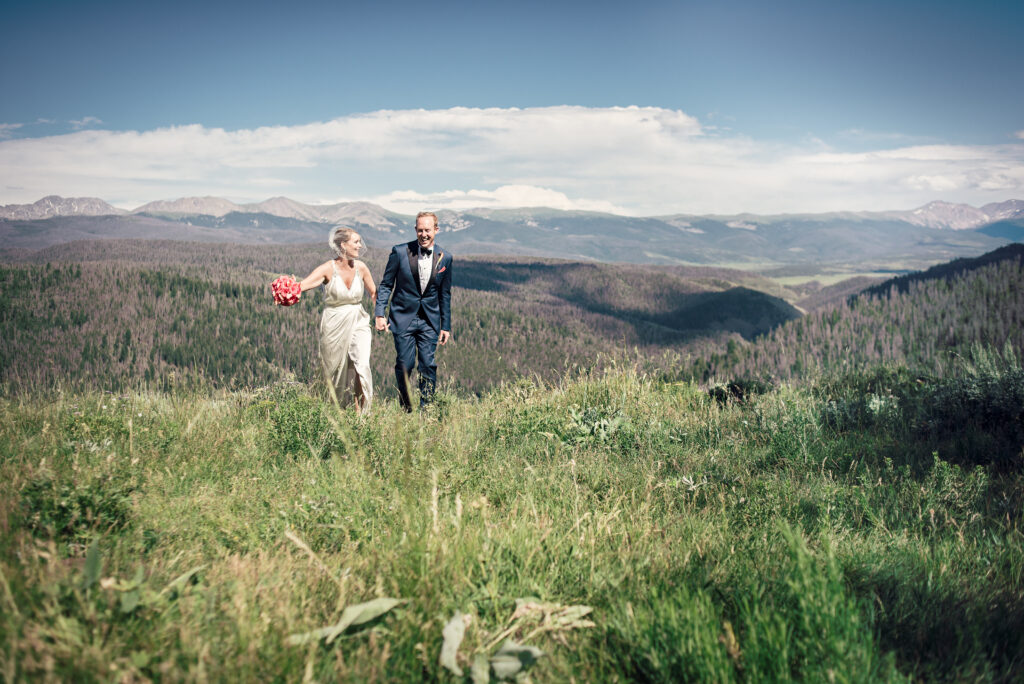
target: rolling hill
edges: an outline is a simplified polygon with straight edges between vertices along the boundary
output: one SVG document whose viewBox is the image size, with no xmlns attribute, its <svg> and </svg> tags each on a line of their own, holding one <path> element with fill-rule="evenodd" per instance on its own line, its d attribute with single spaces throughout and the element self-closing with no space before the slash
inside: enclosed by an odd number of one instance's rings
<svg viewBox="0 0 1024 684">
<path fill-rule="evenodd" d="M 315 291 L 289 310 L 272 306 L 267 283 L 282 272 L 304 275 L 325 258 L 326 246 L 276 246 L 133 240 L 106 240 L 60 244 L 36 251 L 7 250 L 0 257 L 0 333 L 7 342 L 0 351 L 1 380 L 10 391 L 57 384 L 116 388 L 141 383 L 200 381 L 217 386 L 252 386 L 289 378 L 305 381 L 318 378 L 316 331 L 321 303 Z M 520 258 L 460 257 L 455 266 L 453 344 L 440 353 L 441 376 L 456 392 L 475 393 L 527 374 L 554 380 L 573 367 L 591 367 L 602 359 L 627 357 L 657 366 L 691 340 L 733 334 L 749 339 L 801 314 L 783 298 L 793 294 L 764 278 L 738 270 L 586 263 Z M 389 336 L 379 335 L 373 339 L 372 366 L 377 384 L 392 385 L 393 349 Z M 373 273 L 380 274 L 388 252 L 372 248 L 364 258 Z"/>
<path fill-rule="evenodd" d="M 915 270 L 960 257 L 978 256 L 1020 236 L 1017 223 L 1024 214 L 1024 202 L 1010 201 L 981 208 L 935 203 L 910 212 L 860 212 L 767 216 L 752 215 L 632 217 L 601 213 L 537 208 L 440 211 L 441 243 L 461 255 L 498 255 L 561 258 L 570 260 L 671 265 L 725 265 L 757 271 L 809 263 L 819 268 L 845 269 L 847 273 Z M 308 206 L 283 197 L 245 205 L 208 197 L 149 203 L 129 213 L 119 211 L 97 216 L 102 200 L 47 198 L 33 205 L 10 205 L 0 208 L 0 237 L 8 247 L 38 248 L 80 239 L 140 238 L 266 244 L 294 244 L 323 241 L 331 225 L 343 223 L 361 231 L 368 245 L 386 246 L 412 237 L 412 218 L 363 202 Z M 83 211 L 68 214 L 78 205 Z"/>
<path fill-rule="evenodd" d="M 798 380 L 823 373 L 842 374 L 880 366 L 909 368 L 911 372 L 942 375 L 957 365 L 960 359 L 969 358 L 974 347 L 1002 350 L 1007 344 L 1019 356 L 1024 347 L 1024 245 L 1012 244 L 974 259 L 959 259 L 921 272 L 894 278 L 830 305 L 823 306 L 804 317 L 786 322 L 750 343 L 733 334 L 731 342 L 723 347 L 720 341 L 700 345 L 702 358 L 689 371 L 699 378 L 730 377 Z"/>
</svg>

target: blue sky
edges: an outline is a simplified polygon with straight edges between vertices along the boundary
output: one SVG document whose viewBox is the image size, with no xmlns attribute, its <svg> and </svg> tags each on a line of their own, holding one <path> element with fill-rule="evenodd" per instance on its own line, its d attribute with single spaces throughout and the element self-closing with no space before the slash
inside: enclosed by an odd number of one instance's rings
<svg viewBox="0 0 1024 684">
<path fill-rule="evenodd" d="M 905 209 L 936 199 L 976 204 L 1024 197 L 1024 63 L 1019 44 L 1023 2 L 600 2 L 247 2 L 6 2 L 0 35 L 0 204 L 31 202 L 44 195 L 99 196 L 127 209 L 150 200 L 209 194 L 246 202 L 281 195 L 312 203 L 367 199 L 398 209 L 536 204 L 640 214 Z"/>
</svg>

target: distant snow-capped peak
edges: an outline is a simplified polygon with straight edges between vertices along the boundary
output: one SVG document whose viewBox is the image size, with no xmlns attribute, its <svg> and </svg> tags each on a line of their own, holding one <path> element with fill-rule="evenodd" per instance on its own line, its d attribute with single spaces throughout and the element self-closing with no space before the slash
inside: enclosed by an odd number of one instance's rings
<svg viewBox="0 0 1024 684">
<path fill-rule="evenodd" d="M 54 195 L 43 198 L 32 204 L 13 204 L 0 206 L 0 218 L 18 220 L 37 220 L 63 216 L 79 215 L 84 216 L 121 215 L 128 213 L 124 210 L 119 209 L 98 198 L 83 197 L 75 198 L 65 198 Z"/>
<path fill-rule="evenodd" d="M 368 202 L 360 201 L 321 205 L 306 204 L 286 197 L 274 197 L 258 203 L 240 204 L 218 197 L 189 197 L 151 202 L 128 212 L 117 208 L 98 198 L 67 198 L 48 196 L 32 204 L 0 206 L 0 220 L 34 220 L 73 215 L 86 216 L 116 215 L 145 213 L 184 216 L 202 215 L 220 217 L 233 212 L 260 213 L 306 221 L 369 227 L 384 232 L 400 231 L 411 224 L 410 216 L 399 214 Z M 935 201 L 910 211 L 835 213 L 826 216 L 862 219 L 884 218 L 937 229 L 973 229 L 1000 220 L 1024 218 L 1024 200 L 1015 199 L 985 205 L 979 209 L 969 205 Z M 533 226 L 541 214 L 552 210 L 539 208 L 496 209 L 478 208 L 466 211 L 447 209 L 437 211 L 443 230 L 454 231 L 466 230 L 474 225 L 473 218 L 495 218 Z M 729 226 L 737 229 L 756 230 L 760 217 L 749 214 L 729 216 Z M 693 216 L 683 214 L 663 218 L 681 230 L 689 232 L 702 232 L 689 223 Z"/>
<path fill-rule="evenodd" d="M 168 201 L 156 201 L 135 209 L 132 213 L 144 213 L 187 215 L 206 215 L 220 217 L 232 212 L 247 213 L 264 213 L 279 217 L 333 224 L 346 223 L 371 227 L 379 230 L 388 231 L 403 220 L 397 215 L 369 202 L 346 202 L 328 205 L 309 205 L 284 197 L 275 197 L 258 203 L 238 204 L 218 197 L 191 197 Z"/>
<path fill-rule="evenodd" d="M 904 221 L 917 225 L 935 228 L 944 228 L 958 230 L 975 228 L 993 221 L 986 212 L 966 204 L 956 204 L 940 201 L 935 201 L 909 212 L 899 212 Z"/>
<path fill-rule="evenodd" d="M 131 213 L 136 214 L 140 213 L 163 214 L 202 215 L 220 217 L 232 212 L 241 211 L 241 206 L 222 198 L 206 196 L 208 197 L 190 197 L 173 200 L 163 200 L 151 202 L 135 209 Z"/>
<path fill-rule="evenodd" d="M 980 209 L 989 216 L 992 221 L 996 221 L 1009 219 L 1024 218 L 1024 200 L 1013 199 L 1004 202 L 987 204 Z"/>
<path fill-rule="evenodd" d="M 322 213 L 317 207 L 304 204 L 286 197 L 276 197 L 258 203 L 241 205 L 240 210 L 270 214 L 276 216 L 306 220 L 323 221 Z"/>
</svg>

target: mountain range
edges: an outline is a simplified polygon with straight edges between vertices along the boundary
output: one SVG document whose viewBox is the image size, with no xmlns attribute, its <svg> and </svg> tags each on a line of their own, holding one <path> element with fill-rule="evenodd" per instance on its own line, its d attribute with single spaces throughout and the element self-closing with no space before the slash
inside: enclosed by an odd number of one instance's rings
<svg viewBox="0 0 1024 684">
<path fill-rule="evenodd" d="M 812 264 L 835 264 L 875 270 L 918 268 L 960 257 L 974 256 L 1024 238 L 1024 200 L 1010 200 L 978 207 L 937 201 L 909 211 L 765 215 L 674 215 L 651 217 L 631 217 L 605 213 L 540 208 L 448 210 L 438 211 L 442 234 L 438 241 L 460 254 L 523 255 L 612 262 L 675 264 L 715 264 L 762 270 Z M 79 239 L 129 238 L 294 244 L 325 240 L 329 225 L 346 224 L 360 231 L 368 244 L 382 246 L 413 237 L 413 216 L 392 212 L 368 202 L 347 202 L 329 205 L 309 205 L 282 196 L 251 204 L 238 204 L 218 197 L 194 197 L 148 203 L 130 211 L 114 207 L 101 199 L 46 197 L 32 204 L 0 206 L 0 234 L 5 246 L 34 249 Z"/>
<path fill-rule="evenodd" d="M 348 202 L 331 205 L 308 205 L 283 197 L 276 197 L 258 203 L 238 204 L 219 197 L 192 197 L 150 202 L 130 211 L 115 207 L 99 198 L 63 198 L 59 196 L 47 196 L 32 204 L 14 204 L 0 206 L 0 219 L 15 220 L 41 220 L 66 216 L 112 216 L 143 215 L 175 219 L 193 216 L 209 216 L 219 218 L 233 213 L 246 214 L 266 214 L 277 217 L 332 224 L 354 222 L 372 226 L 388 226 L 394 217 L 404 223 L 406 218 L 367 202 Z"/>
</svg>

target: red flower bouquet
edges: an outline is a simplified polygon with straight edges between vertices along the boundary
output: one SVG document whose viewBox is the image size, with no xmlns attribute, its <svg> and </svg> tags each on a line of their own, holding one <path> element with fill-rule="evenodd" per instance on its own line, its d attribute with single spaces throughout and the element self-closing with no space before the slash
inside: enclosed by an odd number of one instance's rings
<svg viewBox="0 0 1024 684">
<path fill-rule="evenodd" d="M 271 286 L 275 303 L 282 306 L 291 306 L 299 301 L 301 292 L 300 284 L 293 277 L 287 276 L 281 276 L 271 283 Z"/>
</svg>

